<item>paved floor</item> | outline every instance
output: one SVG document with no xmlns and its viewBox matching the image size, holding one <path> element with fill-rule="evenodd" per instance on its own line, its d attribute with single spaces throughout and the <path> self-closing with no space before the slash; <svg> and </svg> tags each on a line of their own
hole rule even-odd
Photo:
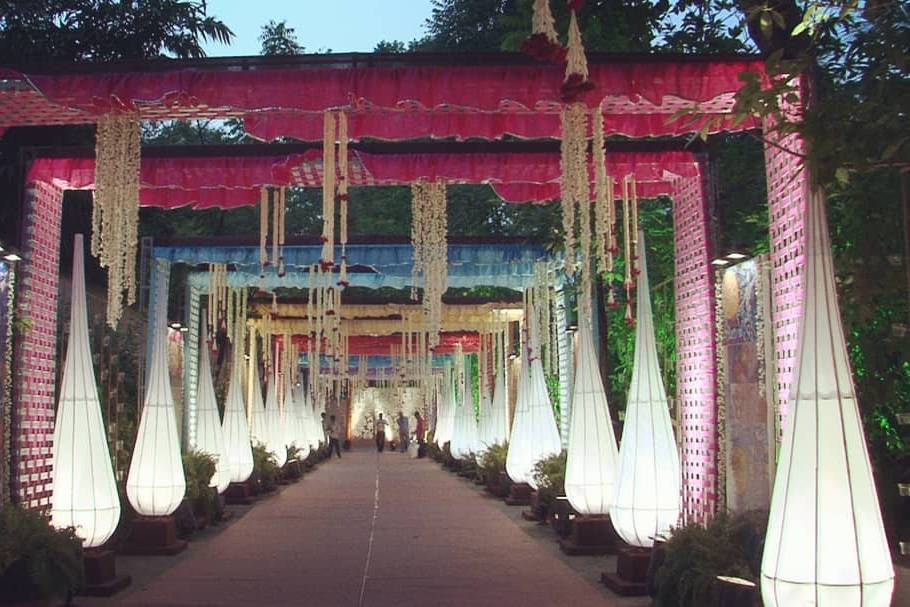
<svg viewBox="0 0 910 607">
<path fill-rule="evenodd" d="M 87 607 L 107 605 L 270 605 L 370 607 L 447 606 L 618 606 L 648 605 L 645 599 L 619 601 L 596 582 L 598 570 L 609 563 L 601 557 L 590 572 L 578 569 L 559 554 L 551 532 L 515 520 L 519 512 L 485 496 L 471 484 L 448 473 L 429 460 L 415 460 L 396 453 L 353 452 L 325 464 L 296 484 L 239 512 L 239 518 L 220 528 L 205 531 L 178 557 L 118 557 L 118 570 L 134 575 L 134 585 L 113 599 L 79 599 L 77 604 Z M 547 540 L 534 536 L 546 532 Z"/>
<path fill-rule="evenodd" d="M 519 510 L 487 497 L 477 487 L 443 470 L 431 460 L 414 460 L 397 453 L 354 452 L 326 463 L 300 481 L 250 507 L 233 508 L 236 518 L 223 526 L 198 533 L 187 551 L 176 557 L 118 557 L 118 569 L 134 576 L 133 586 L 112 599 L 77 599 L 80 607 L 141 606 L 216 606 L 280 605 L 332 607 L 487 606 L 555 607 L 566 606 L 643 607 L 650 604 L 649 598 L 620 599 L 596 582 L 601 571 L 615 568 L 615 557 L 565 557 L 559 550 L 551 530 L 521 520 Z M 903 605 L 910 580 L 907 570 L 900 570 L 895 606 Z"/>
</svg>

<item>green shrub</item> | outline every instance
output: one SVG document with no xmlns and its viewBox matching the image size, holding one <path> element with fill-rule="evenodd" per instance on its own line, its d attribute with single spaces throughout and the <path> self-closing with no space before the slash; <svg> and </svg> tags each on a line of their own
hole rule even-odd
<svg viewBox="0 0 910 607">
<path fill-rule="evenodd" d="M 280 470 L 274 457 L 268 449 L 261 443 L 256 443 L 253 447 L 254 470 L 253 474 L 257 481 L 261 491 L 270 491 L 276 488 L 280 474 Z"/>
<path fill-rule="evenodd" d="M 52 527 L 48 518 L 34 511 L 9 505 L 0 510 L 0 597 L 13 601 L 25 601 L 47 598 L 65 598 L 84 584 L 82 553 L 82 543 L 72 528 L 59 530 Z"/>
<path fill-rule="evenodd" d="M 192 504 L 194 514 L 203 515 L 209 520 L 214 520 L 215 514 L 211 495 L 216 492 L 209 486 L 216 469 L 216 462 L 213 456 L 207 453 L 196 450 L 191 450 L 183 455 L 183 465 L 186 484 L 186 497 Z"/>
<path fill-rule="evenodd" d="M 665 547 L 665 560 L 656 572 L 655 581 L 656 586 L 655 607 L 695 607 L 714 604 L 714 584 L 717 576 L 722 575 L 738 577 L 757 582 L 759 575 L 767 517 L 767 512 L 754 511 L 731 516 L 721 515 L 706 526 L 691 524 L 674 530 Z"/>
<path fill-rule="evenodd" d="M 560 454 L 549 456 L 538 461 L 533 468 L 532 475 L 537 486 L 538 498 L 541 505 L 548 507 L 560 496 L 565 495 L 565 475 L 567 456 L 567 452 L 563 450 Z"/>
<path fill-rule="evenodd" d="M 496 443 L 489 447 L 479 455 L 477 460 L 484 479 L 489 480 L 496 480 L 499 476 L 499 474 L 505 472 L 505 468 L 508 449 L 508 443 Z"/>
</svg>

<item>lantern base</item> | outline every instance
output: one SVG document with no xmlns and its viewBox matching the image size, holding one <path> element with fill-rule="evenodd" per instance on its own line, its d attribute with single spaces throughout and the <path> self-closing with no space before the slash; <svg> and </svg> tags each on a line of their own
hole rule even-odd
<svg viewBox="0 0 910 607">
<path fill-rule="evenodd" d="M 714 582 L 716 594 L 716 607 L 747 607 L 760 606 L 759 594 L 756 583 L 739 578 L 723 576 L 718 576 Z"/>
<path fill-rule="evenodd" d="M 530 505 L 531 496 L 533 489 L 528 483 L 513 483 L 510 488 L 509 494 L 504 500 L 507 505 L 514 506 L 523 506 Z"/>
<path fill-rule="evenodd" d="M 538 491 L 534 491 L 531 496 L 529 507 L 527 510 L 523 510 L 521 515 L 524 520 L 531 522 L 546 523 L 547 509 L 546 504 L 542 503 Z"/>
<path fill-rule="evenodd" d="M 566 538 L 571 534 L 572 528 L 572 520 L 575 514 L 566 496 L 558 496 L 551 507 L 551 511 L 548 516 L 550 524 L 558 536 L 562 538 Z"/>
<path fill-rule="evenodd" d="M 560 547 L 565 554 L 573 556 L 584 555 L 601 555 L 613 553 L 615 549 L 617 538 L 611 523 L 609 516 L 577 516 L 572 519 L 570 536 L 559 540 Z"/>
<path fill-rule="evenodd" d="M 242 483 L 231 483 L 224 493 L 225 503 L 229 505 L 248 505 L 253 503 L 254 499 L 249 480 Z"/>
<path fill-rule="evenodd" d="M 651 550 L 647 548 L 625 547 L 618 550 L 617 572 L 604 572 L 601 577 L 602 583 L 615 593 L 622 596 L 643 596 L 647 594 L 647 584 L 648 570 L 651 557 Z"/>
<path fill-rule="evenodd" d="M 117 575 L 115 553 L 109 549 L 86 549 L 83 553 L 83 560 L 85 576 L 85 584 L 79 594 L 86 596 L 95 596 L 108 597 L 113 595 L 125 588 L 131 583 L 131 577 L 127 575 Z"/>
<path fill-rule="evenodd" d="M 169 556 L 175 555 L 186 549 L 187 545 L 186 541 L 178 539 L 174 516 L 152 517 L 140 516 L 133 520 L 128 540 L 120 550 L 122 554 L 132 555 Z"/>
</svg>

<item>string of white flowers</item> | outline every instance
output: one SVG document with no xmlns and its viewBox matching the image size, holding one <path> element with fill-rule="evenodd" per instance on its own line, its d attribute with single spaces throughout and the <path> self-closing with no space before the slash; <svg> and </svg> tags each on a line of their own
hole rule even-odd
<svg viewBox="0 0 910 607">
<path fill-rule="evenodd" d="M 336 181 L 336 122 L 334 113 L 327 111 L 324 115 L 323 154 L 323 232 L 322 236 L 323 248 L 321 258 L 322 269 L 328 269 L 334 266 L 334 228 Z"/>
<path fill-rule="evenodd" d="M 91 253 L 99 259 L 101 267 L 108 268 L 107 324 L 114 329 L 122 314 L 125 290 L 127 306 L 135 303 L 136 289 L 135 272 L 139 214 L 140 126 L 138 116 L 131 114 L 109 114 L 98 120 L 96 138 L 96 159 L 95 192 L 92 219 Z"/>
<path fill-rule="evenodd" d="M 595 229 L 598 255 L 597 271 L 601 274 L 612 271 L 612 253 L 610 247 L 610 219 L 613 201 L 612 179 L 607 176 L 603 115 L 599 107 L 594 111 L 593 130 L 593 143 L 592 148 L 595 176 Z"/>
<path fill-rule="evenodd" d="M 431 349 L 438 345 L 442 322 L 442 296 L 446 290 L 448 281 L 447 268 L 447 233 L 446 184 L 441 181 L 431 183 L 419 181 L 412 184 L 412 245 L 413 249 L 412 288 L 412 297 L 416 296 L 416 287 L 422 278 L 424 292 L 422 304 L 424 315 L 424 330 L 429 333 L 428 345 Z"/>
<path fill-rule="evenodd" d="M 261 274 L 264 274 L 264 269 L 270 264 L 269 259 L 267 245 L 267 240 L 269 224 L 269 197 L 268 188 L 262 187 L 260 191 L 260 215 L 259 219 L 260 223 L 260 268 Z"/>
<path fill-rule="evenodd" d="M 558 36 L 555 27 L 555 20 L 550 9 L 549 0 L 534 0 L 532 19 L 532 34 L 541 34 L 548 40 L 553 43 L 558 43 Z"/>
<path fill-rule="evenodd" d="M 576 266 L 575 251 L 576 211 L 580 203 L 588 198 L 588 182 L 586 156 L 587 139 L 586 141 L 587 111 L 583 104 L 575 103 L 563 108 L 562 117 L 561 165 L 561 192 L 562 218 L 565 246 L 565 273 L 570 276 L 574 275 Z"/>
<path fill-rule="evenodd" d="M 284 248 L 286 237 L 286 188 L 278 188 L 276 191 L 278 212 L 279 218 L 277 235 L 276 239 L 278 243 L 278 276 L 285 276 Z"/>
<path fill-rule="evenodd" d="M 568 32 L 568 43 L 567 62 L 565 80 L 567 81 L 572 77 L 580 78 L 583 81 L 587 81 L 589 77 L 589 72 L 582 39 L 577 17 L 576 13 L 573 9 L 571 13 Z"/>
<path fill-rule="evenodd" d="M 338 186 L 338 197 L 340 208 L 340 228 L 341 262 L 340 276 L 338 282 L 339 286 L 344 287 L 348 285 L 346 246 L 348 239 L 348 182 L 349 178 L 348 137 L 348 120 L 345 112 L 338 112 L 338 137 L 339 141 L 338 160 L 339 169 Z"/>
</svg>

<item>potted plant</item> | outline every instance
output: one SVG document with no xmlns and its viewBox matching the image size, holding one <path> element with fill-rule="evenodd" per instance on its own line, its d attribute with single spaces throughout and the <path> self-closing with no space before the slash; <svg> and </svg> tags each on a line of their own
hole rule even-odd
<svg viewBox="0 0 910 607">
<path fill-rule="evenodd" d="M 257 443 L 253 448 L 253 453 L 254 469 L 253 476 L 256 480 L 256 484 L 259 493 L 268 493 L 275 490 L 277 487 L 280 470 L 274 457 L 266 448 L 262 443 Z"/>
<path fill-rule="evenodd" d="M 479 464 L 481 471 L 486 483 L 486 488 L 488 492 L 497 497 L 504 497 L 508 495 L 511 482 L 505 470 L 505 466 L 508 449 L 508 443 L 497 443 L 492 445 L 479 456 Z"/>
<path fill-rule="evenodd" d="M 537 485 L 537 489 L 532 497 L 532 502 L 528 514 L 525 518 L 536 521 L 546 521 L 549 513 L 555 506 L 556 498 L 565 495 L 565 475 L 567 452 L 562 450 L 562 453 L 539 460 L 535 465 L 532 472 L 534 480 Z"/>
<path fill-rule="evenodd" d="M 210 486 L 211 480 L 216 470 L 216 463 L 213 455 L 196 450 L 191 450 L 183 455 L 183 464 L 186 483 L 186 498 L 190 504 L 195 518 L 197 531 L 203 529 L 214 519 L 214 510 L 212 496 L 214 492 Z"/>
<path fill-rule="evenodd" d="M 721 514 L 706 526 L 694 523 L 673 530 L 670 537 L 663 547 L 663 561 L 655 571 L 653 583 L 655 591 L 654 602 L 655 607 L 691 607 L 716 604 L 719 587 L 718 576 L 728 576 L 755 582 L 759 579 L 760 567 L 768 512 L 754 511 L 730 516 Z"/>
<path fill-rule="evenodd" d="M 37 512 L 9 505 L 0 510 L 0 604 L 42 605 L 52 598 L 66 599 L 83 585 L 84 577 L 81 542 L 72 528 L 59 530 L 51 526 L 48 518 Z"/>
<path fill-rule="evenodd" d="M 282 468 L 282 477 L 287 480 L 292 481 L 298 481 L 302 476 L 303 472 L 302 457 L 302 450 L 295 445 L 297 444 L 293 444 L 286 447 L 287 455 L 286 462 Z"/>
</svg>

